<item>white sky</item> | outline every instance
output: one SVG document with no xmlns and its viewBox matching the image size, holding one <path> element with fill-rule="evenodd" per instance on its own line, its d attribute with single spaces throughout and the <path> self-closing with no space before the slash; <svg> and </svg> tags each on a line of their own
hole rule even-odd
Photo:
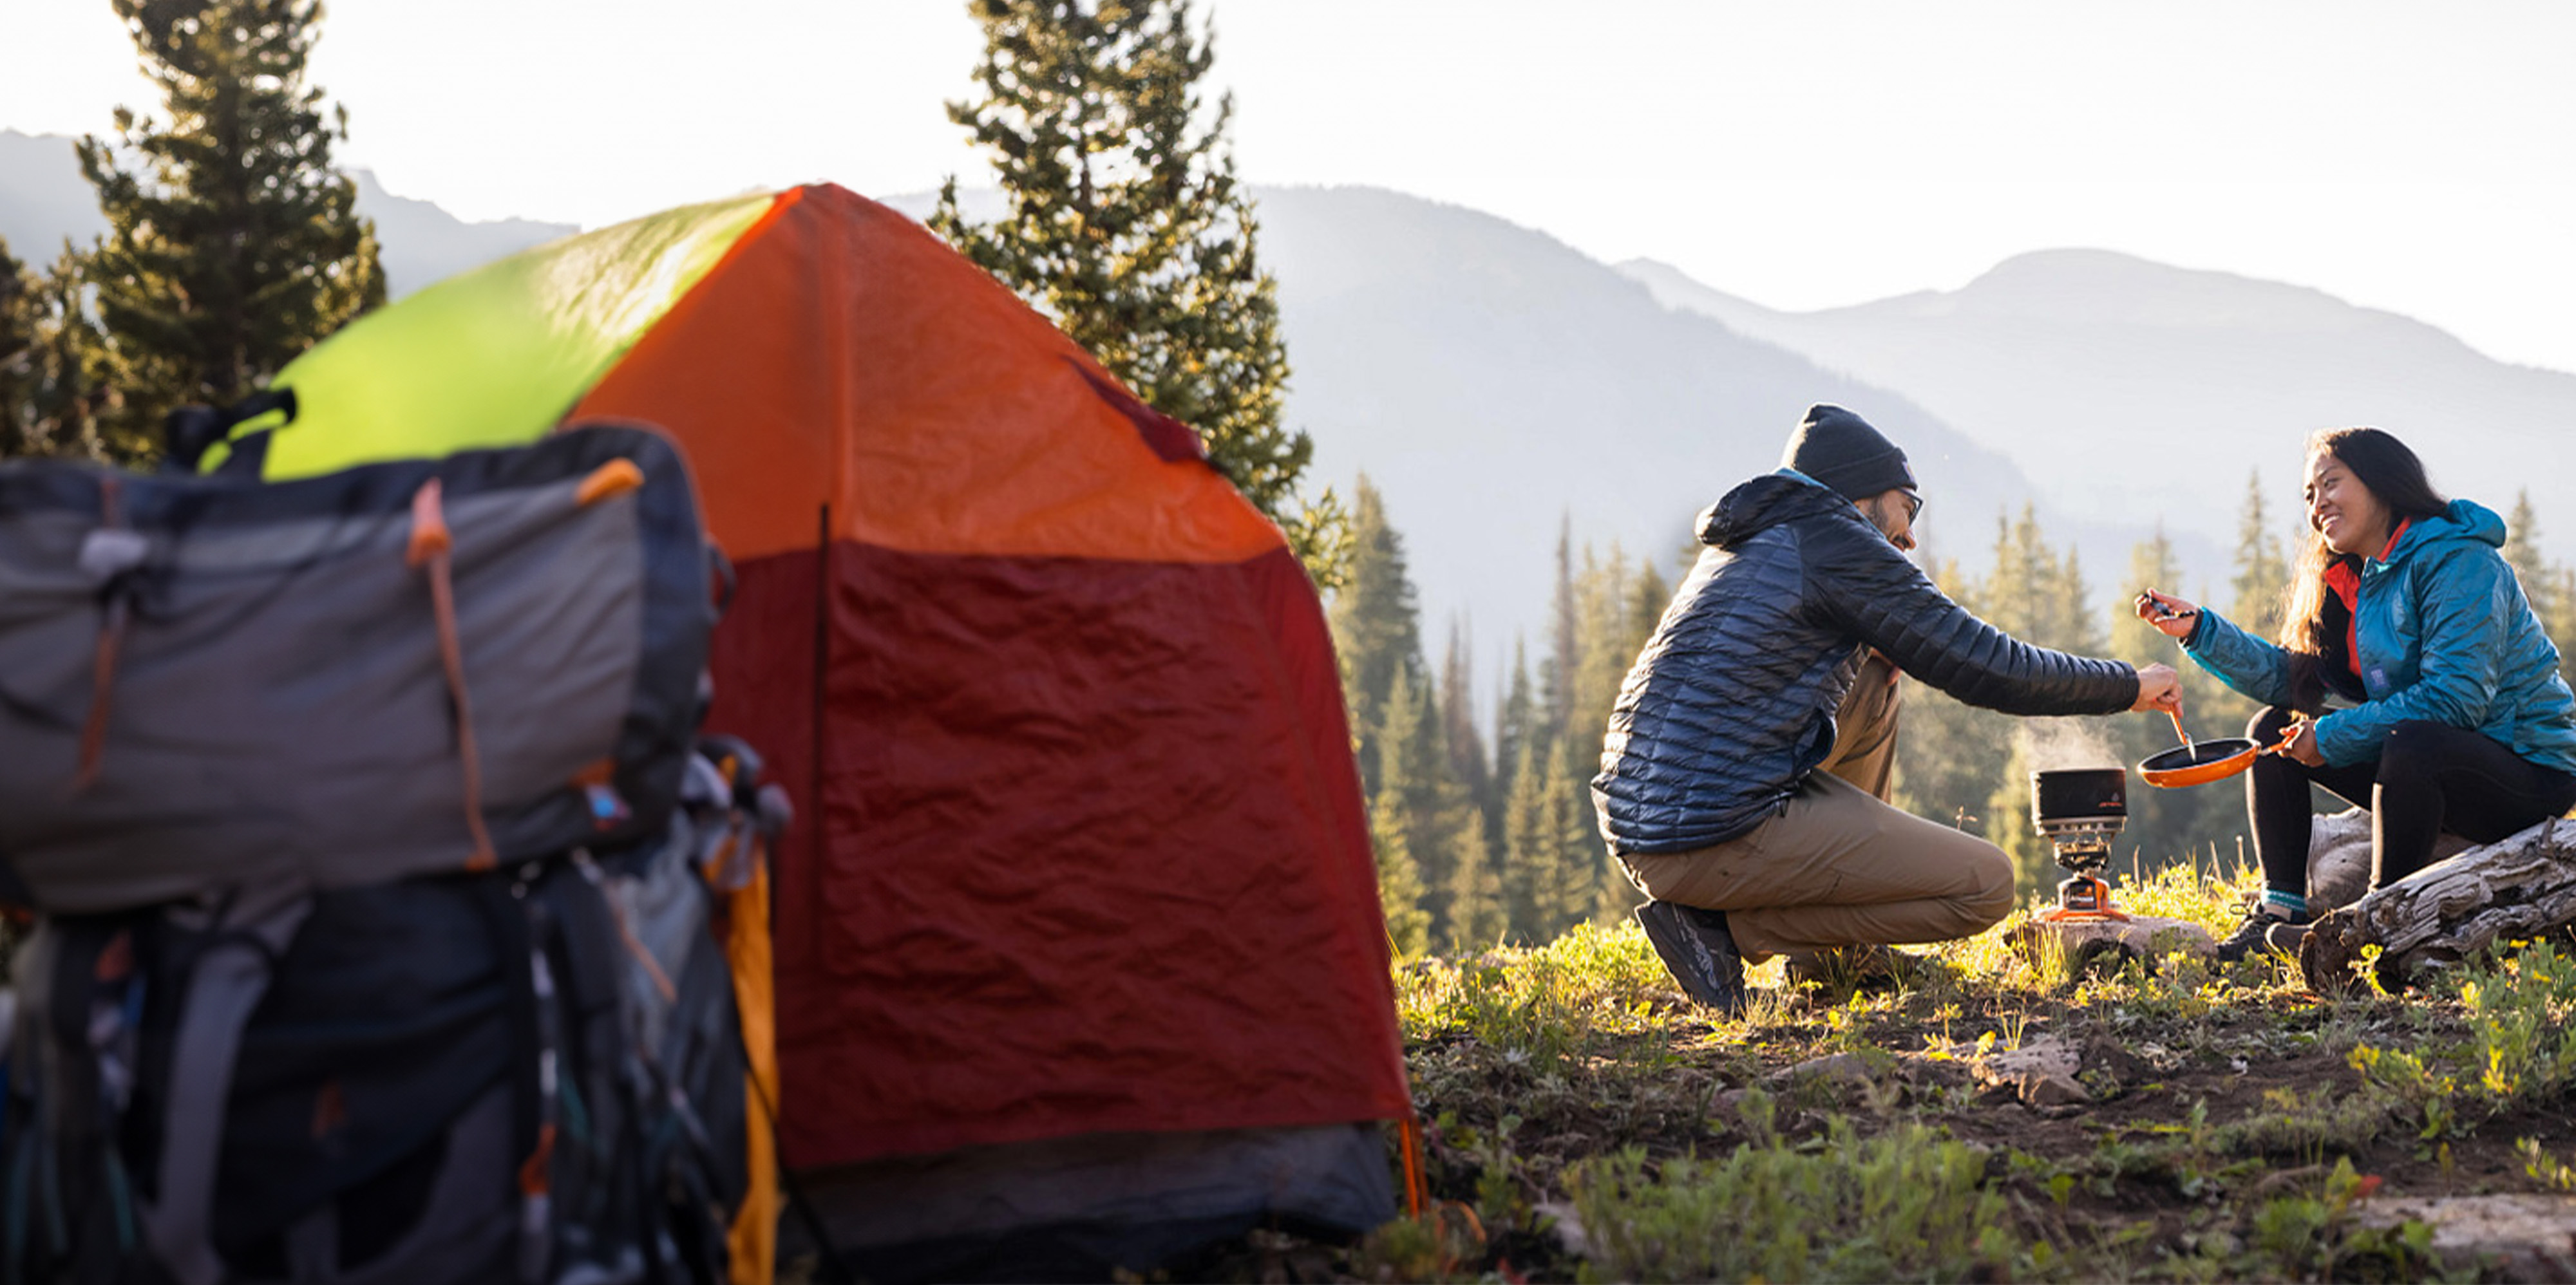
<svg viewBox="0 0 2576 1285">
<path fill-rule="evenodd" d="M 1216 82 L 1235 91 L 1238 167 L 1255 183 L 1370 183 L 1477 208 L 1547 231 L 1599 258 L 1660 257 L 1712 285 L 1778 307 L 1805 309 L 1958 284 L 2021 250 L 2084 245 L 2311 286 L 2437 324 L 2498 358 L 2576 372 L 2576 2 L 2130 1 L 1648 0 L 1199 0 L 1219 31 Z M 821 178 L 877 196 L 987 180 L 940 104 L 965 93 L 979 38 L 960 0 L 333 0 L 313 74 L 353 116 L 347 162 L 373 167 L 387 187 L 471 218 L 526 216 L 595 226 L 689 200 Z M 112 106 L 153 104 L 106 0 L 0 0 L 0 125 L 31 132 L 105 132 Z"/>
</svg>

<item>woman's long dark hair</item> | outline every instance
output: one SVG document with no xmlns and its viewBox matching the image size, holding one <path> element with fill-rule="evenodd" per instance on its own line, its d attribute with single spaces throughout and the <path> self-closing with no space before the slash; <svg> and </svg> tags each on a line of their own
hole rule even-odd
<svg viewBox="0 0 2576 1285">
<path fill-rule="evenodd" d="M 2440 516 L 2449 502 L 2432 487 L 2419 456 L 2392 435 L 2371 426 L 2321 430 L 2310 437 L 2303 459 L 2311 464 L 2320 454 L 2333 456 L 2391 515 L 2392 531 L 2397 522 Z M 2293 669 L 2311 671 L 2315 660 L 2331 650 L 2341 653 L 2348 619 L 2324 580 L 2326 569 L 2336 561 L 2355 557 L 2336 554 L 2314 529 L 2302 543 L 2284 597 L 2280 642 L 2296 658 L 2311 662 Z M 2309 704 L 2311 682 L 2298 681 L 2302 706 Z"/>
</svg>

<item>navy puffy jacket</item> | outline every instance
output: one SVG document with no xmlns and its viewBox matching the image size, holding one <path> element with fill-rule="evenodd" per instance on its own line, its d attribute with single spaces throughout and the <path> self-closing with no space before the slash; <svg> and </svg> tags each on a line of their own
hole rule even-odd
<svg viewBox="0 0 2576 1285">
<path fill-rule="evenodd" d="M 1967 703 L 2021 715 L 2103 714 L 2126 709 L 2137 700 L 2138 682 L 2131 666 L 2030 646 L 1981 621 L 1946 597 L 1843 496 L 1791 470 L 1739 485 L 1700 517 L 1699 537 L 1705 549 L 1625 680 L 1611 718 L 1593 794 L 1606 842 L 1620 854 L 1690 851 L 1741 836 L 1775 813 L 1835 741 L 1833 717 L 1855 674 L 1861 647 L 1876 647 L 1903 671 Z"/>
</svg>

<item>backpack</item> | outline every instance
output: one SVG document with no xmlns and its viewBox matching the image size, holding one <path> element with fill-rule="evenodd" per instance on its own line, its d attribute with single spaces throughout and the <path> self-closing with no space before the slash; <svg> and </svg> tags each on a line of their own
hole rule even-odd
<svg viewBox="0 0 2576 1285">
<path fill-rule="evenodd" d="M 381 464 L 275 485 L 37 462 L 0 466 L 0 762 L 0 898 L 62 914 L 127 909 L 252 885 L 323 889 L 525 861 L 582 845 L 615 846 L 653 832 L 672 807 L 699 710 L 711 607 L 710 555 L 682 459 L 660 435 L 626 426 L 564 431 L 527 447 Z"/>
<path fill-rule="evenodd" d="M 748 746 L 692 742 L 708 627 L 708 555 L 677 453 L 650 432 L 595 427 L 519 449 L 384 465 L 274 487 L 44 465 L 0 470 L 0 757 L 29 769 L 0 787 L 0 884 L 42 915 L 18 955 L 5 1142 L 0 1142 L 0 1279 L 232 1281 L 677 1281 L 765 1275 L 776 1202 L 767 1164 L 767 1041 L 745 1042 L 744 1000 L 766 1032 L 766 976 L 739 976 L 728 958 L 766 946 L 764 847 L 786 818 Z"/>
</svg>

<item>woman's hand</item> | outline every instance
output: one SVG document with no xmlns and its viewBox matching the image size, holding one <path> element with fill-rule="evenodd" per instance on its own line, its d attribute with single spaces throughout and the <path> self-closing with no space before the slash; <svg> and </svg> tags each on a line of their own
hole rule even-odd
<svg viewBox="0 0 2576 1285">
<path fill-rule="evenodd" d="M 2146 620 L 2163 633 L 2178 640 L 2187 637 L 2198 624 L 2199 608 L 2191 602 L 2150 588 L 2138 594 L 2132 605 L 2139 618 Z"/>
<path fill-rule="evenodd" d="M 2279 754 L 2312 768 L 2325 766 L 2316 738 L 2314 722 L 2303 717 L 2293 721 L 2286 731 L 2276 750 Z"/>
<path fill-rule="evenodd" d="M 2156 663 L 2136 669 L 2140 689 L 2137 699 L 2131 708 L 2135 711 L 2179 712 L 2180 707 L 2180 693 L 2177 673 L 2171 665 Z"/>
</svg>

